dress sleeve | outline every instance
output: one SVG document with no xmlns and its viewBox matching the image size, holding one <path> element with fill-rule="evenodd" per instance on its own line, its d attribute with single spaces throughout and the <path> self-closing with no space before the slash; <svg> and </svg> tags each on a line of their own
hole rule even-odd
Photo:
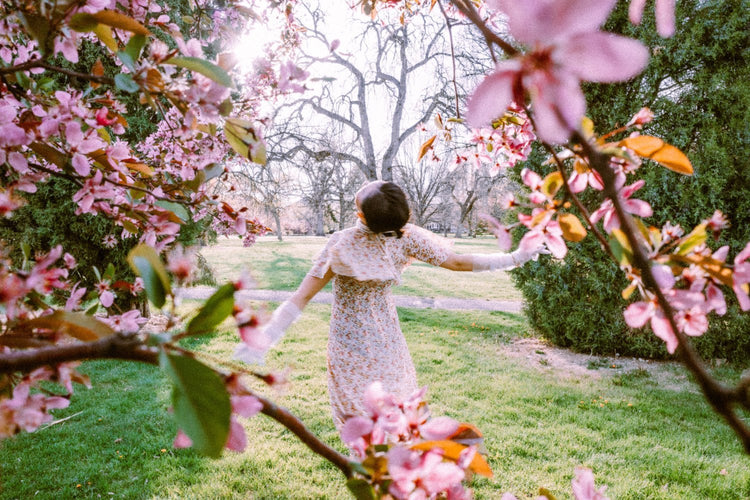
<svg viewBox="0 0 750 500">
<path fill-rule="evenodd" d="M 338 238 L 338 234 L 334 233 L 327 242 L 326 245 L 320 252 L 314 260 L 312 268 L 308 271 L 308 275 L 318 278 L 323 278 L 330 267 L 331 263 L 331 250 Z"/>
<path fill-rule="evenodd" d="M 403 238 L 406 238 L 405 249 L 408 256 L 435 266 L 441 265 L 449 256 L 452 251 L 452 241 L 446 239 L 418 226 L 410 224 L 405 232 Z"/>
</svg>

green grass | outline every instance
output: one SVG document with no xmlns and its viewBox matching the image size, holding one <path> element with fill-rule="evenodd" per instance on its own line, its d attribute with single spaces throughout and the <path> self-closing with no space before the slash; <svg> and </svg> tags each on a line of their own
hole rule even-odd
<svg viewBox="0 0 750 500">
<path fill-rule="evenodd" d="M 434 415 L 445 415 L 476 424 L 484 432 L 495 479 L 476 478 L 472 484 L 477 499 L 498 499 L 503 491 L 512 491 L 520 498 L 534 498 L 538 487 L 543 485 L 562 499 L 570 498 L 570 483 L 575 465 L 593 468 L 598 485 L 609 485 L 607 492 L 612 499 L 750 499 L 750 467 L 737 439 L 695 391 L 665 391 L 640 370 L 614 378 L 601 369 L 596 376 L 569 377 L 505 354 L 511 339 L 531 335 L 522 316 L 496 312 L 458 312 L 400 309 L 401 323 L 416 364 L 420 382 L 429 386 L 428 398 Z M 56 418 L 72 418 L 40 431 L 0 442 L 0 499 L 119 498 L 271 499 L 348 498 L 340 473 L 294 439 L 288 431 L 263 416 L 245 421 L 250 445 L 245 453 L 226 452 L 220 460 L 203 459 L 189 450 L 171 449 L 175 428 L 167 411 L 169 396 L 164 379 L 154 367 L 106 361 L 85 363 L 82 369 L 93 377 L 94 389 L 78 389 L 70 408 L 56 412 Z M 308 307 L 301 320 L 292 327 L 280 348 L 269 354 L 268 370 L 292 366 L 291 385 L 283 395 L 263 390 L 300 417 L 317 434 L 343 452 L 331 420 L 326 391 L 325 347 L 330 306 L 315 304 Z M 197 348 L 228 358 L 236 335 L 226 331 Z M 738 378 L 739 369 L 722 367 L 721 377 Z"/>
<path fill-rule="evenodd" d="M 259 289 L 294 291 L 310 268 L 314 258 L 325 245 L 328 238 L 307 236 L 290 236 L 280 242 L 274 237 L 261 237 L 253 247 L 243 248 L 239 239 L 220 239 L 218 244 L 203 248 L 201 252 L 214 272 L 218 283 L 237 278 L 242 271 L 249 271 L 256 281 Z M 523 300 L 520 292 L 514 288 L 510 276 L 503 272 L 475 274 L 471 273 L 457 273 L 416 261 L 403 274 L 403 284 L 393 289 L 395 294 L 434 297 L 447 297 L 471 299 L 510 300 Z M 455 251 L 459 253 L 486 253 L 499 251 L 494 238 L 484 237 L 475 239 L 452 239 Z M 330 290 L 330 285 L 324 290 Z"/>
</svg>

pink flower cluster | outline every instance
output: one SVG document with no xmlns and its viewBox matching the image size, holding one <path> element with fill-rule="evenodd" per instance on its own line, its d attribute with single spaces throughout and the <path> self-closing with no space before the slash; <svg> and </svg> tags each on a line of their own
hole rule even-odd
<svg viewBox="0 0 750 500">
<path fill-rule="evenodd" d="M 369 415 L 350 417 L 341 428 L 341 437 L 357 459 L 364 460 L 369 456 L 376 455 L 386 458 L 388 477 L 391 481 L 387 491 L 396 499 L 436 498 L 441 494 L 450 499 L 470 498 L 462 483 L 466 476 L 466 472 L 476 452 L 475 447 L 465 447 L 456 461 L 446 459 L 444 450 L 439 447 L 434 447 L 425 451 L 411 447 L 418 442 L 446 440 L 455 434 L 459 427 L 459 423 L 448 417 L 430 418 L 430 412 L 423 399 L 426 392 L 426 386 L 403 400 L 386 392 L 380 382 L 374 382 L 366 389 L 363 400 Z M 377 445 L 388 445 L 388 452 L 376 452 Z"/>
<path fill-rule="evenodd" d="M 529 0 L 522 2 L 511 0 L 490 0 L 487 4 L 506 14 L 511 36 L 531 49 L 512 59 L 498 63 L 495 71 L 484 79 L 473 93 L 468 103 L 469 122 L 475 126 L 482 126 L 502 115 L 513 101 L 524 104 L 529 96 L 532 103 L 535 128 L 539 137 L 548 143 L 564 143 L 580 125 L 587 105 L 580 87 L 581 81 L 612 82 L 627 80 L 641 72 L 648 62 L 648 49 L 638 41 L 598 30 L 613 9 L 617 0 Z"/>
<path fill-rule="evenodd" d="M 49 413 L 50 410 L 65 408 L 69 405 L 69 398 L 73 391 L 72 381 L 78 382 L 90 386 L 87 377 L 78 374 L 74 369 L 77 363 L 59 364 L 54 371 L 51 367 L 42 367 L 24 376 L 14 387 L 10 398 L 0 398 L 0 438 L 10 437 L 22 431 L 31 432 L 38 429 L 40 425 L 52 421 L 52 417 Z M 48 396 L 41 392 L 31 392 L 42 381 L 52 381 L 57 382 L 67 390 L 69 394 L 62 396 Z"/>
</svg>

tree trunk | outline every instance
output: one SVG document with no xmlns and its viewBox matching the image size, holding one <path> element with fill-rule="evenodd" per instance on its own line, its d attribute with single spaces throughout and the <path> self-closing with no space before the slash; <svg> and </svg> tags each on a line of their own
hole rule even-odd
<svg viewBox="0 0 750 500">
<path fill-rule="evenodd" d="M 276 229 L 276 233 L 278 241 L 283 241 L 282 234 L 282 230 L 279 212 L 278 211 L 278 210 L 273 209 L 272 213 L 274 220 Z"/>
<path fill-rule="evenodd" d="M 316 225 L 315 232 L 316 236 L 324 236 L 324 218 L 322 208 L 316 210 L 315 216 L 316 218 Z"/>
</svg>

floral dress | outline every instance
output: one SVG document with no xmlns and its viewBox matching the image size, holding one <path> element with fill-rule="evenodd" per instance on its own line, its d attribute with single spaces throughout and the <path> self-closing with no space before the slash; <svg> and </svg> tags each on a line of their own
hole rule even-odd
<svg viewBox="0 0 750 500">
<path fill-rule="evenodd" d="M 333 234 L 308 274 L 322 279 L 330 267 L 333 272 L 333 301 L 327 353 L 328 361 L 328 386 L 334 421 L 339 429 L 347 417 L 367 414 L 362 402 L 365 388 L 374 381 L 381 381 L 385 390 L 401 397 L 406 397 L 417 389 L 415 369 L 400 327 L 396 309 L 391 292 L 391 287 L 400 283 L 401 272 L 415 259 L 437 266 L 443 263 L 450 254 L 450 242 L 418 226 L 406 224 L 402 238 L 373 233 L 359 221 L 356 226 Z"/>
</svg>

